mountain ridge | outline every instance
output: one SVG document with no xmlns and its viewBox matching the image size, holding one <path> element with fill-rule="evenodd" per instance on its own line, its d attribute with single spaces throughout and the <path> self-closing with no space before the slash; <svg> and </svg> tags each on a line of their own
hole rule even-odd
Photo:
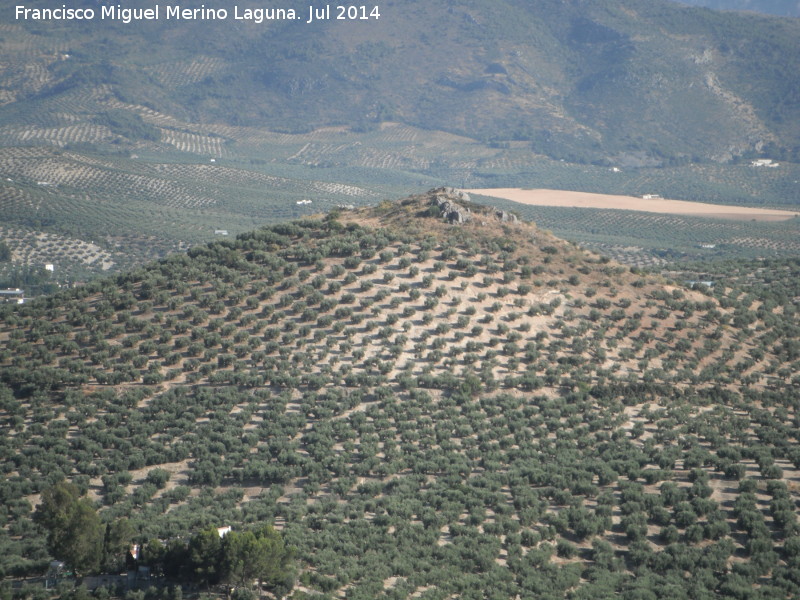
<svg viewBox="0 0 800 600">
<path fill-rule="evenodd" d="M 697 6 L 701 6 L 718 10 L 730 10 L 751 11 L 782 16 L 796 17 L 800 17 L 800 5 L 794 0 L 678 0 L 682 3 Z"/>
<path fill-rule="evenodd" d="M 249 124 L 279 131 L 304 131 L 336 124 L 365 129 L 390 120 L 494 141 L 526 140 L 537 153 L 584 162 L 638 160 L 658 163 L 700 159 L 722 161 L 772 148 L 775 153 L 792 153 L 798 144 L 796 89 L 798 23 L 794 20 L 713 12 L 660 1 L 617 0 L 612 4 L 542 2 L 533 7 L 509 0 L 496 6 L 478 2 L 448 7 L 439 3 L 407 10 L 392 2 L 382 6 L 382 18 L 361 23 L 331 21 L 307 25 L 292 22 L 248 26 L 216 21 L 141 25 L 49 23 L 48 51 L 17 56 L 39 75 L 22 88 L 15 68 L 8 71 L 3 85 L 8 96 L 0 118 L 24 118 L 18 108 L 32 105 L 38 112 L 83 104 L 82 121 L 98 126 L 109 121 L 90 99 L 105 95 L 131 105 L 141 104 L 183 120 L 204 123 Z M 42 24 L 18 22 L 11 25 L 10 36 L 26 46 L 39 41 Z M 133 118 L 146 119 L 146 115 L 125 110 Z M 135 129 L 118 126 L 118 132 L 132 134 Z M 230 29 L 237 29 L 237 40 L 230 42 Z"/>
</svg>

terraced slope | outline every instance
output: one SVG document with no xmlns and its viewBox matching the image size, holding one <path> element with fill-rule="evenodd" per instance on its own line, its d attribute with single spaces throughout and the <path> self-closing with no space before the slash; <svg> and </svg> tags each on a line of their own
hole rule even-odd
<svg viewBox="0 0 800 600">
<path fill-rule="evenodd" d="M 392 203 L 264 228 L 16 309 L 3 310 L 0 403 L 6 522 L 0 536 L 4 573 L 34 573 L 48 563 L 44 540 L 29 518 L 43 488 L 62 476 L 76 482 L 97 502 L 106 521 L 129 517 L 137 541 L 180 539 L 204 527 L 272 522 L 297 550 L 298 576 L 293 597 L 393 598 L 634 597 L 787 597 L 799 593 L 800 530 L 794 510 L 798 500 L 797 403 L 798 342 L 797 299 L 784 295 L 780 303 L 755 299 L 732 285 L 693 291 L 601 258 L 495 209 L 474 205 L 440 190 Z M 453 226 L 440 216 L 443 201 L 467 221 Z M 774 275 L 795 282 L 799 266 L 790 262 Z"/>
</svg>

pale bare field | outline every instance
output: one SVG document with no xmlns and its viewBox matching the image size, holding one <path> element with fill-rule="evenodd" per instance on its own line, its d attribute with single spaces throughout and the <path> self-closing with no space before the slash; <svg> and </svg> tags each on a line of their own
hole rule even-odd
<svg viewBox="0 0 800 600">
<path fill-rule="evenodd" d="M 799 216 L 800 212 L 763 208 L 723 205 L 658 198 L 647 199 L 636 197 L 549 189 L 489 188 L 487 189 L 468 189 L 468 193 L 500 198 L 524 204 L 538 206 L 566 207 L 629 210 L 665 214 L 684 215 L 722 219 L 766 221 L 783 221 Z"/>
</svg>

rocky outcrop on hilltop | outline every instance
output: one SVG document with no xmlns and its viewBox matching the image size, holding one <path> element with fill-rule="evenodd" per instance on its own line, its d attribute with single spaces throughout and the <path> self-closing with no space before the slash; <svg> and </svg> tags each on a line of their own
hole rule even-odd
<svg viewBox="0 0 800 600">
<path fill-rule="evenodd" d="M 519 219 L 516 215 L 510 212 L 492 207 L 475 207 L 478 212 L 473 212 L 470 207 L 463 205 L 470 202 L 470 196 L 465 192 L 452 187 L 441 187 L 429 191 L 430 203 L 438 207 L 444 220 L 452 224 L 461 224 L 470 221 L 477 214 L 483 215 L 492 214 L 503 223 L 518 223 Z"/>
<path fill-rule="evenodd" d="M 450 223 L 457 224 L 464 223 L 472 219 L 472 214 L 469 208 L 457 203 L 459 202 L 469 201 L 469 195 L 454 188 L 443 187 L 431 191 L 432 198 L 431 203 L 439 207 L 443 218 Z"/>
</svg>

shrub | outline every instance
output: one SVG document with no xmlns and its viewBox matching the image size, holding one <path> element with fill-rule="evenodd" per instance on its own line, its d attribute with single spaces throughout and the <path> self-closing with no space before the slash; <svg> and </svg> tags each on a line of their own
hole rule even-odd
<svg viewBox="0 0 800 600">
<path fill-rule="evenodd" d="M 148 472 L 146 479 L 147 482 L 153 484 L 156 488 L 161 489 L 166 485 L 170 478 L 170 473 L 164 469 L 156 468 Z"/>
</svg>

